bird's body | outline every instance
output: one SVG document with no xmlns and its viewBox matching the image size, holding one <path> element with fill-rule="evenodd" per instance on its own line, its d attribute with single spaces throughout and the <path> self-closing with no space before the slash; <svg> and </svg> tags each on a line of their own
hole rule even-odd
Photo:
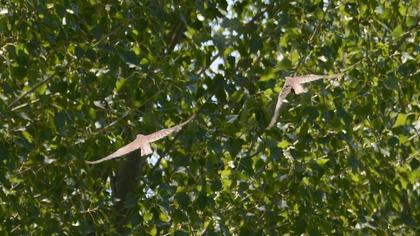
<svg viewBox="0 0 420 236">
<path fill-rule="evenodd" d="M 279 114 L 280 109 L 286 98 L 289 93 L 293 90 L 295 94 L 301 94 L 306 92 L 306 91 L 303 86 L 303 84 L 322 79 L 331 79 L 338 78 L 342 76 L 341 74 L 327 75 L 310 75 L 291 77 L 286 77 L 286 80 L 279 94 L 274 112 L 274 113 L 270 122 L 266 129 L 270 129 L 274 126 L 277 121 L 277 118 Z"/>
<path fill-rule="evenodd" d="M 95 164 L 99 163 L 119 157 L 127 154 L 138 149 L 141 151 L 141 156 L 145 156 L 154 153 L 150 145 L 153 142 L 163 138 L 174 132 L 181 130 L 183 126 L 190 122 L 195 116 L 195 114 L 186 121 L 180 124 L 173 127 L 161 130 L 148 135 L 138 134 L 135 140 L 128 144 L 122 147 L 115 152 L 103 158 L 96 161 L 86 161 L 90 164 Z"/>
</svg>

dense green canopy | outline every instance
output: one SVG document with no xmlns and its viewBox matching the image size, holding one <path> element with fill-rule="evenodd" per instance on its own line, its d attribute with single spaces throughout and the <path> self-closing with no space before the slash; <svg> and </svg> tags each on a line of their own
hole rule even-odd
<svg viewBox="0 0 420 236">
<path fill-rule="evenodd" d="M 299 234 L 320 235 L 343 234 L 412 235 L 419 231 L 420 203 L 419 136 L 420 129 L 419 78 L 419 2 L 415 0 L 353 0 L 257 1 L 246 0 L 168 1 L 98 1 L 0 0 L 0 231 L 13 235 L 29 234 L 44 235 L 59 234 L 74 235 L 94 233 L 108 235 L 125 232 L 137 235 L 202 235 L 258 235 Z M 140 152 L 96 165 L 89 165 L 84 161 L 102 158 L 133 140 L 138 133 L 146 134 L 181 123 L 193 114 L 197 114 L 195 119 L 179 132 L 152 145 L 155 152 L 152 156 L 140 158 Z M 289 95 L 281 110 L 277 125 L 266 131 L 285 76 L 344 73 L 344 77 L 336 87 L 324 80 L 306 84 L 307 93 Z"/>
</svg>

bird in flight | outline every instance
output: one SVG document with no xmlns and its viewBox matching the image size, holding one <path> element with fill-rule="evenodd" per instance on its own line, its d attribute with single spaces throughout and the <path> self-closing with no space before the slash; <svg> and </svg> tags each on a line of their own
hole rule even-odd
<svg viewBox="0 0 420 236">
<path fill-rule="evenodd" d="M 277 102 L 275 108 L 273 116 L 269 124 L 266 129 L 271 129 L 275 124 L 280 111 L 280 109 L 285 99 L 289 93 L 293 90 L 295 94 L 301 94 L 306 92 L 306 91 L 303 86 L 303 84 L 322 79 L 328 79 L 341 78 L 343 74 L 323 75 L 314 75 L 310 74 L 312 75 L 297 76 L 293 77 L 286 77 L 286 80 L 278 96 Z"/>
<path fill-rule="evenodd" d="M 142 150 L 141 151 L 141 156 L 145 156 L 153 153 L 152 149 L 150 144 L 167 136 L 174 132 L 181 130 L 183 126 L 190 122 L 195 116 L 195 114 L 186 121 L 173 127 L 165 129 L 152 133 L 148 135 L 138 134 L 135 140 L 128 144 L 122 147 L 113 153 L 101 159 L 94 161 L 87 161 L 87 163 L 92 164 L 96 164 L 116 158 L 127 154 L 138 149 Z"/>
</svg>

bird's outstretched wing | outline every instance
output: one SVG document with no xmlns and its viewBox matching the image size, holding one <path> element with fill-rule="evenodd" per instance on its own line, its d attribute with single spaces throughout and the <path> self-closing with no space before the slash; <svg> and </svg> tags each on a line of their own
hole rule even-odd
<svg viewBox="0 0 420 236">
<path fill-rule="evenodd" d="M 139 149 L 141 140 L 139 139 L 141 138 L 136 138 L 135 140 L 128 144 L 122 147 L 115 152 L 101 159 L 94 161 L 85 161 L 90 164 L 95 164 L 110 160 L 127 154 L 137 149 Z"/>
<path fill-rule="evenodd" d="M 333 79 L 342 77 L 342 74 L 323 75 L 315 75 L 311 74 L 310 75 L 291 77 L 287 77 L 287 79 L 290 85 L 293 87 L 293 85 L 299 84 L 303 84 L 318 80 L 325 79 Z"/>
<path fill-rule="evenodd" d="M 144 156 L 152 153 L 152 151 L 149 143 L 156 141 L 167 136 L 173 132 L 179 131 L 185 125 L 191 121 L 195 117 L 195 113 L 194 115 L 184 122 L 180 124 L 170 128 L 161 130 L 151 134 L 147 135 L 143 135 L 139 134 L 135 140 L 128 144 L 122 147 L 115 152 L 103 158 L 96 161 L 86 161 L 90 164 L 95 164 L 110 160 L 127 154 L 137 149 L 142 149 L 141 156 Z"/>
<path fill-rule="evenodd" d="M 285 84 L 279 94 L 278 97 L 274 112 L 274 113 L 270 122 L 266 129 L 270 129 L 273 127 L 277 120 L 277 118 L 279 114 L 280 109 L 284 101 L 287 96 L 291 91 L 291 86 Z"/>
<path fill-rule="evenodd" d="M 314 75 L 309 75 L 300 76 L 292 77 L 286 77 L 286 80 L 284 85 L 278 96 L 278 97 L 274 113 L 270 122 L 266 129 L 270 129 L 274 126 L 277 121 L 277 117 L 278 117 L 281 106 L 283 103 L 283 101 L 291 91 L 292 90 L 292 88 L 295 93 L 296 94 L 300 94 L 305 92 L 305 91 L 302 85 L 310 82 L 322 79 L 331 79 L 338 78 L 342 77 L 342 74 L 324 75 Z"/>
<path fill-rule="evenodd" d="M 156 141 L 165 137 L 174 132 L 181 130 L 183 126 L 190 122 L 195 116 L 195 114 L 192 116 L 186 121 L 173 127 L 161 130 L 145 136 L 145 140 L 150 143 Z"/>
</svg>

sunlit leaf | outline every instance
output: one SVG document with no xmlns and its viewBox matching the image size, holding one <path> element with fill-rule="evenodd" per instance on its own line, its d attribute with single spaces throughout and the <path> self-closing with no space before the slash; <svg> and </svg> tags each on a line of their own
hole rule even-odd
<svg viewBox="0 0 420 236">
<path fill-rule="evenodd" d="M 399 113 L 394 123 L 393 128 L 398 127 L 402 125 L 405 125 L 407 120 L 407 115 L 402 113 Z"/>
</svg>

